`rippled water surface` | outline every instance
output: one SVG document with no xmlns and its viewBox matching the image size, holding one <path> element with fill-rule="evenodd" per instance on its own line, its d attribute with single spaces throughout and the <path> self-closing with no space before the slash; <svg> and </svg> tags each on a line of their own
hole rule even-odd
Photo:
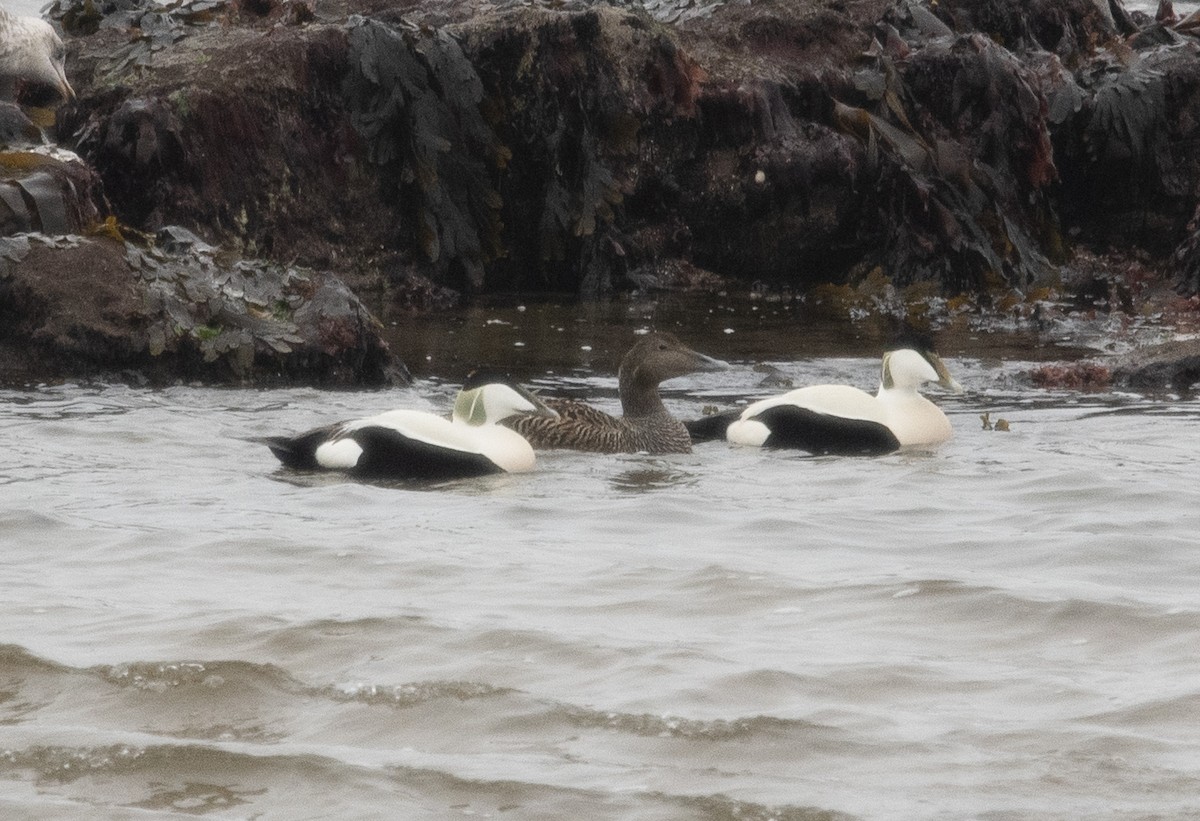
<svg viewBox="0 0 1200 821">
<path fill-rule="evenodd" d="M 940 452 L 869 459 L 808 458 L 707 444 L 682 457 L 542 455 L 537 473 L 430 485 L 376 485 L 284 472 L 253 438 L 399 406 L 447 409 L 455 386 L 423 372 L 415 387 L 383 392 L 62 386 L 0 391 L 0 567 L 0 818 L 211 818 L 814 819 L 1182 819 L 1200 816 L 1200 504 L 1196 399 L 1034 391 L 1021 374 L 1062 349 L 1008 337 L 963 336 L 947 353 L 966 395 L 941 398 L 957 434 Z M 731 335 L 715 328 L 698 347 L 734 362 L 734 370 L 669 382 L 668 404 L 682 416 L 766 391 L 752 365 L 765 358 L 797 384 L 837 380 L 872 387 L 879 361 L 855 344 L 769 342 L 735 322 Z M 464 316 L 441 339 L 493 333 L 492 358 L 507 350 L 543 390 L 583 393 L 616 410 L 613 345 L 633 339 L 620 323 L 561 333 L 547 316 L 529 324 L 563 336 L 557 355 L 523 353 L 520 311 Z M 433 326 L 406 341 L 409 361 L 451 371 L 468 344 L 435 347 Z M 981 413 L 1010 422 L 1009 432 L 983 429 Z"/>
</svg>

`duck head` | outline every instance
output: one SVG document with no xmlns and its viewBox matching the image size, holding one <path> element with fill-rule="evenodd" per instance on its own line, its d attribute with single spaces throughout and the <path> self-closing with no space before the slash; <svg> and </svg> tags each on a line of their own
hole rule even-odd
<svg viewBox="0 0 1200 821">
<path fill-rule="evenodd" d="M 963 388 L 949 373 L 944 363 L 939 356 L 931 351 L 920 351 L 909 348 L 903 348 L 885 353 L 882 361 L 881 390 L 915 390 L 927 382 L 934 382 L 955 393 L 963 393 Z"/>
<path fill-rule="evenodd" d="M 620 365 L 619 376 L 621 380 L 630 379 L 636 382 L 650 382 L 654 384 L 676 377 L 698 372 L 727 370 L 730 366 L 725 362 L 699 353 L 689 348 L 672 334 L 665 332 L 655 332 L 642 337 L 626 354 Z"/>
<path fill-rule="evenodd" d="M 502 377 L 476 372 L 468 377 L 456 399 L 453 412 L 453 420 L 475 426 L 496 423 L 502 419 L 521 414 L 558 418 L 559 414 L 548 406 L 526 389 Z"/>
<path fill-rule="evenodd" d="M 46 21 L 36 18 L 7 15 L 1 34 L 5 42 L 0 47 L 0 90 L 5 98 L 16 101 L 18 84 L 34 84 L 55 90 L 64 102 L 75 99 L 75 94 L 65 75 L 65 46 L 56 31 Z"/>
<path fill-rule="evenodd" d="M 662 407 L 656 387 L 665 380 L 698 372 L 729 370 L 728 363 L 699 353 L 689 348 L 671 333 L 655 332 L 643 336 L 627 353 L 621 363 L 618 376 L 623 412 L 626 416 L 637 416 L 656 411 Z"/>
</svg>

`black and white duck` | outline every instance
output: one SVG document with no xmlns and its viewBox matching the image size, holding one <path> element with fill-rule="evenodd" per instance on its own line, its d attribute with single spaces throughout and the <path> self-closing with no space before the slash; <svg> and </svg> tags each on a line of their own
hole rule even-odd
<svg viewBox="0 0 1200 821">
<path fill-rule="evenodd" d="M 357 477 L 381 479 L 444 479 L 533 470 L 536 461 L 533 449 L 521 435 L 496 423 L 501 420 L 525 414 L 553 419 L 558 415 L 525 389 L 490 373 L 471 376 L 458 393 L 451 418 L 420 410 L 394 410 L 358 420 L 322 427 L 296 436 L 267 437 L 264 441 L 285 466 L 299 469 L 340 471 Z"/>
<path fill-rule="evenodd" d="M 562 399 L 545 399 L 546 404 L 558 413 L 558 419 L 527 416 L 507 419 L 502 423 L 524 436 L 536 449 L 558 448 L 600 453 L 648 453 L 653 454 L 686 453 L 691 451 L 691 438 L 683 423 L 671 415 L 663 403 L 659 391 L 660 382 L 696 372 L 725 370 L 729 364 L 691 350 L 672 334 L 665 332 L 653 332 L 643 337 L 626 353 L 620 365 L 618 379 L 622 416 L 613 416 L 581 402 Z"/>
<path fill-rule="evenodd" d="M 932 448 L 950 439 L 954 432 L 944 412 L 917 391 L 924 383 L 933 382 L 958 393 L 962 388 L 950 375 L 943 361 L 934 352 L 903 348 L 883 354 L 880 386 L 875 396 L 849 385 L 818 385 L 801 388 L 752 403 L 743 410 L 723 413 L 686 423 L 695 441 L 723 438 L 734 444 L 760 447 L 800 449 L 814 454 L 877 455 L 899 450 Z"/>
</svg>

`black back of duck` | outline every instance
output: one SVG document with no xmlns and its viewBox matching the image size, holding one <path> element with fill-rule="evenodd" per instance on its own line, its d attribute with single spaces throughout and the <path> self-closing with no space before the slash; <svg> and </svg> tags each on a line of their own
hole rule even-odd
<svg viewBox="0 0 1200 821">
<path fill-rule="evenodd" d="M 683 423 L 666 412 L 643 417 L 615 417 L 582 403 L 570 400 L 545 399 L 545 403 L 559 413 L 560 419 L 532 417 L 514 417 L 501 422 L 520 434 L 536 449 L 567 449 L 606 454 L 643 452 L 658 454 L 691 452 L 691 439 Z"/>
</svg>

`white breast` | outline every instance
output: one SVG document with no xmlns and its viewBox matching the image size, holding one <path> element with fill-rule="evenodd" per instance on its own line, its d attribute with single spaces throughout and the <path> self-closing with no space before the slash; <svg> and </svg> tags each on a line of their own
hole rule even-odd
<svg viewBox="0 0 1200 821">
<path fill-rule="evenodd" d="M 887 424 L 903 447 L 917 447 L 937 445 L 952 438 L 953 430 L 947 417 L 936 405 L 915 391 L 892 390 L 881 391 L 877 401 L 886 415 Z"/>
</svg>

